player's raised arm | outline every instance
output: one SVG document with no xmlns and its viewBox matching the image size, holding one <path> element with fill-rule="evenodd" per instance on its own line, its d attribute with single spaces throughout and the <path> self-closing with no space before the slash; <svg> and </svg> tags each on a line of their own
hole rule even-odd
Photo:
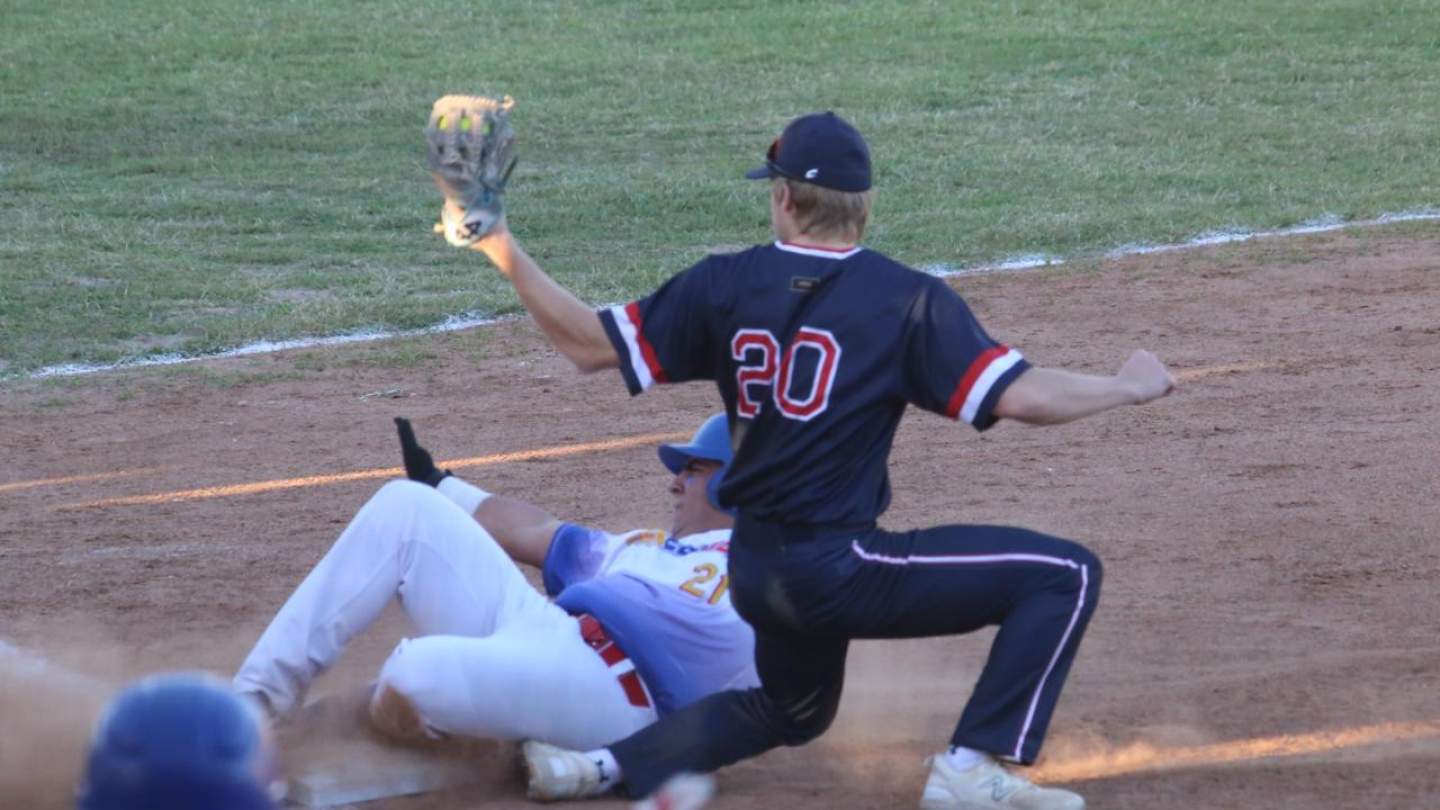
<svg viewBox="0 0 1440 810">
<path fill-rule="evenodd" d="M 512 559 L 538 567 L 543 565 L 554 536 L 562 522 L 541 508 L 528 502 L 487 492 L 436 466 L 430 453 L 417 443 L 411 423 L 398 416 L 395 420 L 400 440 L 407 478 L 433 487 L 473 516 Z"/>
<path fill-rule="evenodd" d="M 1048 368 L 1032 367 L 1026 370 L 1004 390 L 993 409 L 994 415 L 1033 425 L 1052 425 L 1068 422 L 1120 406 L 1142 404 L 1167 395 L 1176 385 L 1175 378 L 1155 355 L 1147 351 L 1136 350 L 1115 376 L 1097 376 Z"/>
<path fill-rule="evenodd" d="M 606 335 L 598 314 L 547 275 L 519 244 L 502 219 L 484 238 L 470 247 L 485 254 L 490 260 L 512 283 L 522 302 L 555 348 L 565 356 L 583 373 L 619 367 L 619 357 Z"/>
<path fill-rule="evenodd" d="M 631 395 L 639 394 L 656 383 L 681 382 L 697 379 L 713 379 L 713 351 L 703 315 L 706 302 L 714 301 L 715 256 L 709 256 L 669 280 L 653 293 L 637 301 L 594 312 L 545 274 L 521 247 L 502 219 L 487 235 L 473 244 L 473 249 L 483 252 L 512 282 L 525 305 L 555 347 L 563 353 L 584 373 L 617 367 Z"/>
<path fill-rule="evenodd" d="M 553 345 L 584 373 L 618 367 L 619 358 L 606 337 L 597 314 L 546 275 L 509 233 L 504 216 L 504 192 L 514 166 L 515 135 L 508 117 L 515 104 L 509 96 L 499 99 L 476 96 L 447 95 L 436 101 L 425 129 L 427 167 L 445 199 L 437 229 L 453 247 L 468 247 L 484 253 L 512 282 L 520 298 Z"/>
</svg>

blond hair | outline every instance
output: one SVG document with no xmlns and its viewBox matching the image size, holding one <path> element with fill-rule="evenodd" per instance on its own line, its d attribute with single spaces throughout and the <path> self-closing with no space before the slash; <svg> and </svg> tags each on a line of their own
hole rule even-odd
<svg viewBox="0 0 1440 810">
<path fill-rule="evenodd" d="M 835 190 L 788 178 L 779 178 L 779 182 L 787 183 L 795 209 L 795 220 L 802 234 L 831 237 L 838 237 L 857 243 L 862 239 L 870 214 L 873 191 L 849 192 Z"/>
</svg>

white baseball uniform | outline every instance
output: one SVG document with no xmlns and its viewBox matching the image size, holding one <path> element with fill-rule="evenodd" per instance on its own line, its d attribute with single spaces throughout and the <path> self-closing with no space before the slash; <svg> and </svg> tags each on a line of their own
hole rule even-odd
<svg viewBox="0 0 1440 810">
<path fill-rule="evenodd" d="M 758 685 L 753 663 L 753 633 L 732 608 L 728 592 L 728 529 L 673 538 L 655 530 L 613 534 L 566 523 L 554 535 L 542 572 L 553 603 L 531 586 L 515 563 L 465 508 L 474 506 L 447 477 L 439 490 L 411 481 L 390 481 L 369 500 L 273 619 L 233 679 L 237 690 L 263 693 L 277 711 L 285 713 L 301 702 L 308 684 L 337 660 L 348 641 L 375 621 L 391 598 L 398 598 L 421 635 L 398 643 L 378 678 L 411 700 L 429 733 L 501 739 L 536 739 L 573 749 L 594 749 L 626 736 L 669 712 L 715 691 Z"/>
</svg>

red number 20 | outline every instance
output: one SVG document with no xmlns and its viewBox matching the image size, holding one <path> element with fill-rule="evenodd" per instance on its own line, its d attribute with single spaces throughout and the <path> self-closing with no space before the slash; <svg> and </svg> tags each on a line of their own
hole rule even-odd
<svg viewBox="0 0 1440 810">
<path fill-rule="evenodd" d="M 737 365 L 737 414 L 743 418 L 754 418 L 760 411 L 763 399 L 752 396 L 753 387 L 764 386 L 769 387 L 776 405 L 785 417 L 801 421 L 809 421 L 827 408 L 842 349 L 831 331 L 802 326 L 782 355 L 780 344 L 769 330 L 741 329 L 732 337 L 731 354 Z M 801 398 L 792 397 L 790 390 L 796 363 L 810 361 L 816 363 L 810 390 Z"/>
</svg>

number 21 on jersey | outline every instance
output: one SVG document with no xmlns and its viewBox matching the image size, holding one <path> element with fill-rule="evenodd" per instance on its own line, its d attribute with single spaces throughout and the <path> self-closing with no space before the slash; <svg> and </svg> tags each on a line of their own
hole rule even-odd
<svg viewBox="0 0 1440 810">
<path fill-rule="evenodd" d="M 719 567 L 711 563 L 703 563 L 694 567 L 693 572 L 697 575 L 687 580 L 679 586 L 681 590 L 712 605 L 717 604 L 728 589 L 729 583 L 728 574 L 721 574 L 719 582 L 715 587 L 713 591 L 707 594 L 708 584 L 719 572 Z"/>
<path fill-rule="evenodd" d="M 827 408 L 841 353 L 841 346 L 830 331 L 803 325 L 784 351 L 771 331 L 760 329 L 739 329 L 731 339 L 731 357 L 736 362 L 737 414 L 743 418 L 753 418 L 760 412 L 765 397 L 762 389 L 768 388 L 772 399 L 783 416 L 800 421 L 809 421 Z M 797 393 L 791 390 L 796 367 L 812 368 L 809 390 Z"/>
</svg>

